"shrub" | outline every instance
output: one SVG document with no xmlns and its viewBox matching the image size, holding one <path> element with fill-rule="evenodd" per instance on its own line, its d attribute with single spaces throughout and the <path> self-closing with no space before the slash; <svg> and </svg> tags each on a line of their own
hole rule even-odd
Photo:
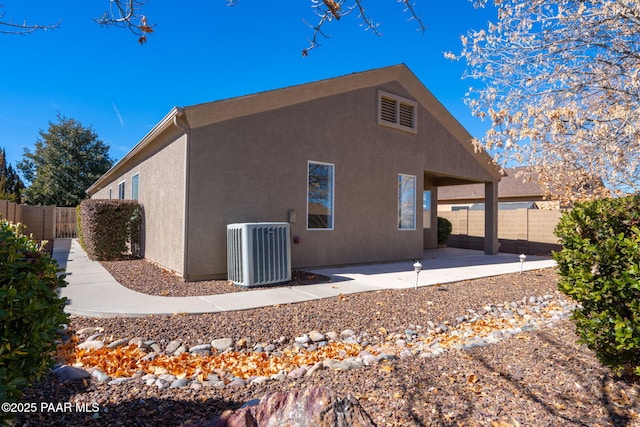
<svg viewBox="0 0 640 427">
<path fill-rule="evenodd" d="M 140 256 L 142 251 L 141 244 L 141 230 L 143 219 L 143 213 L 141 205 L 136 200 L 109 200 L 98 199 L 94 200 L 84 200 L 80 205 L 80 221 L 84 248 L 89 258 L 93 260 L 114 260 L 119 259 L 128 252 L 135 256 Z"/>
<path fill-rule="evenodd" d="M 0 350 L 0 402 L 9 402 L 16 401 L 21 397 L 23 389 L 29 384 L 40 379 L 50 368 L 52 361 L 51 354 L 56 348 L 55 342 L 56 330 L 63 324 L 68 322 L 68 317 L 63 311 L 67 298 L 58 298 L 57 289 L 66 285 L 63 276 L 57 276 L 59 269 L 56 262 L 32 239 L 22 234 L 21 226 L 12 224 L 6 220 L 0 220 L 0 329 L 1 333 Z"/>
<path fill-rule="evenodd" d="M 85 247 L 82 231 L 81 222 L 81 213 L 80 205 L 76 205 L 76 226 L 78 241 L 81 247 L 84 249 Z"/>
<path fill-rule="evenodd" d="M 572 318 L 576 326 L 580 341 L 593 350 L 602 363 L 630 379 L 640 379 L 640 196 L 628 196 L 620 199 L 607 199 L 577 204 L 573 210 L 564 214 L 556 228 L 556 234 L 564 248 L 553 255 L 559 266 L 559 289 L 581 304 L 575 311 Z"/>
<path fill-rule="evenodd" d="M 451 222 L 447 219 L 442 217 L 437 217 L 437 240 L 439 245 L 447 244 L 446 243 L 452 231 L 452 226 Z"/>
</svg>

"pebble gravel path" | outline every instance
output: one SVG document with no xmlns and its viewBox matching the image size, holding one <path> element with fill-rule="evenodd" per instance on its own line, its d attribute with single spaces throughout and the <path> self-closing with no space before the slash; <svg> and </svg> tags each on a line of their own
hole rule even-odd
<svg viewBox="0 0 640 427">
<path fill-rule="evenodd" d="M 553 269 L 548 269 L 411 290 L 369 292 L 298 304 L 227 313 L 99 319 L 76 317 L 61 334 L 61 363 L 48 378 L 25 394 L 25 402 L 60 400 L 95 404 L 96 412 L 22 414 L 18 420 L 25 425 L 58 425 L 62 418 L 66 425 L 82 425 L 90 421 L 113 425 L 156 425 L 171 420 L 171 425 L 187 425 L 213 418 L 224 410 L 236 408 L 269 392 L 318 384 L 327 385 L 340 394 L 353 394 L 378 425 L 479 425 L 502 426 L 533 425 L 640 425 L 638 386 L 616 381 L 587 348 L 577 345 L 573 327 L 567 319 L 575 305 L 556 291 L 557 278 Z"/>
</svg>

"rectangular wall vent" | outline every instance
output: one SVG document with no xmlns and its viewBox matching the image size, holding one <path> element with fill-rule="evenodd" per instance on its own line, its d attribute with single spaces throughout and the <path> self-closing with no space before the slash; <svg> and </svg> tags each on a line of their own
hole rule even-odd
<svg viewBox="0 0 640 427">
<path fill-rule="evenodd" d="M 290 242 L 290 231 L 288 223 L 239 223 L 227 225 L 227 251 L 228 279 L 238 285 L 250 287 L 285 282 L 291 280 Z"/>
<path fill-rule="evenodd" d="M 381 125 L 414 133 L 417 133 L 417 122 L 416 118 L 417 110 L 417 102 L 403 97 L 379 90 L 378 93 L 378 123 Z"/>
</svg>

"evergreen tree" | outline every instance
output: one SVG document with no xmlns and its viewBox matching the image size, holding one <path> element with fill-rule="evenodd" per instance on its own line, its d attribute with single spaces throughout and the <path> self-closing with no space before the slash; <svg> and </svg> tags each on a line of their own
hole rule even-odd
<svg viewBox="0 0 640 427">
<path fill-rule="evenodd" d="M 65 207 L 72 207 L 78 205 L 86 196 L 85 190 L 112 166 L 113 162 L 108 153 L 110 147 L 99 139 L 96 133 L 90 128 L 83 127 L 81 123 L 73 119 L 69 119 L 59 114 L 57 123 L 49 122 L 48 132 L 40 131 L 41 139 L 36 141 L 34 152 L 26 148 L 22 160 L 16 165 L 30 185 L 23 193 L 23 197 L 27 203 L 34 205 L 53 205 Z"/>
<path fill-rule="evenodd" d="M 6 159 L 6 152 L 3 147 L 0 151 L 0 199 L 20 203 L 21 199 L 21 193 L 24 188 L 24 184 L 17 173 L 10 164 L 7 164 Z"/>
</svg>

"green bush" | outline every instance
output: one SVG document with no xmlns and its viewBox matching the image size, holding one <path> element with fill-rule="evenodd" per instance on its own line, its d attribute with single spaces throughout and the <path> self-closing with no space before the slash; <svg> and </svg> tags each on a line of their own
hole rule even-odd
<svg viewBox="0 0 640 427">
<path fill-rule="evenodd" d="M 560 281 L 558 288 L 580 304 L 572 316 L 581 341 L 594 351 L 602 363 L 630 379 L 640 379 L 640 195 L 614 199 L 607 199 L 577 204 L 574 209 L 564 214 L 555 230 L 563 249 L 553 255 L 559 266 Z"/>
<path fill-rule="evenodd" d="M 93 260 L 114 260 L 121 259 L 124 255 L 129 253 L 134 256 L 140 257 L 142 255 L 141 232 L 144 214 L 141 206 L 136 200 L 120 200 L 93 199 L 80 202 L 80 218 L 83 246 L 89 258 Z"/>
<path fill-rule="evenodd" d="M 59 269 L 56 262 L 32 239 L 22 234 L 21 226 L 13 224 L 3 219 L 0 223 L 0 329 L 1 333 L 0 350 L 0 402 L 15 402 L 21 397 L 23 389 L 29 384 L 40 379 L 48 370 L 52 363 L 51 352 L 55 351 L 56 330 L 63 324 L 68 322 L 68 317 L 63 311 L 67 298 L 58 298 L 57 289 L 66 285 L 64 278 L 57 275 Z"/>
<path fill-rule="evenodd" d="M 452 231 L 452 226 L 451 222 L 447 219 L 442 217 L 437 217 L 437 240 L 439 245 L 447 244 L 446 243 Z"/>
<path fill-rule="evenodd" d="M 84 250 L 85 246 L 82 232 L 81 221 L 81 212 L 80 205 L 76 205 L 76 226 L 78 242 Z"/>
</svg>

